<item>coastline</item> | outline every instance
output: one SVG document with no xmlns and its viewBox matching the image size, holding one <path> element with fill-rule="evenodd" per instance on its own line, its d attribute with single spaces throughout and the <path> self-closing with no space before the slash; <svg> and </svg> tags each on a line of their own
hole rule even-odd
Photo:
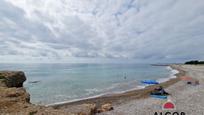
<svg viewBox="0 0 204 115">
<path fill-rule="evenodd" d="M 204 85 L 204 66 L 202 65 L 187 65 L 181 64 L 179 65 L 174 65 L 174 68 L 178 70 L 182 70 L 183 74 L 183 75 L 191 78 L 199 82 L 198 84 L 190 84 L 186 82 L 189 82 L 185 80 L 181 80 L 165 88 L 165 89 L 170 95 L 169 97 L 168 95 L 168 100 L 159 99 L 150 97 L 148 98 L 137 99 L 126 102 L 119 105 L 114 105 L 114 110 L 102 113 L 96 114 L 99 115 L 153 115 L 164 114 L 195 115 L 204 115 L 204 108 L 203 110 L 204 104 L 204 91 L 203 93 Z M 174 103 L 175 107 L 175 109 L 171 110 L 164 110 L 163 107 L 164 103 L 168 102 L 169 101 L 170 101 Z"/>
<path fill-rule="evenodd" d="M 35 114 L 39 115 L 44 114 L 51 114 L 55 115 L 59 114 L 64 115 L 139 115 L 154 114 L 155 112 L 164 113 L 168 111 L 162 109 L 163 104 L 168 100 L 157 99 L 150 97 L 149 94 L 154 88 L 158 86 L 158 85 L 149 86 L 143 89 L 135 90 L 119 94 L 105 96 L 92 98 L 93 99 L 88 99 L 62 104 L 46 107 L 37 105 L 30 103 L 29 99 L 30 99 L 29 95 L 26 91 L 22 86 L 22 84 L 25 80 L 25 75 L 24 77 L 22 72 L 22 74 L 18 74 L 19 72 L 7 72 L 1 72 L 1 81 L 4 77 L 8 77 L 9 79 L 13 79 L 12 85 L 6 84 L 7 86 L 4 85 L 2 81 L 0 89 L 2 93 L 0 95 L 2 98 L 0 101 L 0 113 L 5 114 Z M 203 106 L 204 108 L 204 95 L 203 91 L 204 87 L 204 66 L 188 65 L 171 65 L 172 68 L 178 70 L 180 73 L 176 74 L 177 78 L 171 79 L 161 84 L 169 94 L 171 95 L 167 97 L 175 104 L 176 108 L 177 109 L 171 110 L 168 112 L 179 112 L 177 113 L 184 112 L 188 115 L 203 115 L 204 113 Z M 198 85 L 191 84 L 187 84 L 187 81 L 181 80 L 180 76 L 187 76 L 199 81 Z M 113 108 L 113 109 L 105 111 L 101 109 L 103 106 L 108 104 L 108 106 Z M 18 78 L 19 84 L 15 84 L 18 82 L 13 78 Z"/>
<path fill-rule="evenodd" d="M 52 107 L 56 109 L 60 109 L 71 108 L 74 106 L 83 104 L 85 103 L 96 104 L 96 106 L 99 106 L 105 103 L 110 103 L 113 105 L 118 105 L 132 100 L 139 99 L 143 99 L 149 97 L 149 93 L 155 88 L 159 86 L 164 86 L 162 87 L 166 88 L 174 84 L 180 80 L 179 77 L 185 75 L 185 71 L 184 71 L 177 66 L 173 65 L 166 65 L 164 66 L 168 66 L 174 70 L 178 70 L 178 73 L 175 74 L 176 77 L 174 78 L 171 76 L 170 76 L 164 80 L 164 81 L 157 85 L 155 85 L 147 86 L 143 88 L 139 88 L 131 89 L 127 91 L 122 91 L 124 92 L 110 94 L 106 95 L 107 94 L 98 95 L 91 97 L 79 99 L 63 102 L 61 102 L 53 104 L 45 105 L 48 107 Z"/>
</svg>

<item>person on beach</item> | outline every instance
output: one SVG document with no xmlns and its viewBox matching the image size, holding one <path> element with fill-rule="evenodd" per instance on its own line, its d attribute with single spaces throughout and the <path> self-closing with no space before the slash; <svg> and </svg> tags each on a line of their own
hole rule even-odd
<svg viewBox="0 0 204 115">
<path fill-rule="evenodd" d="M 168 95 L 170 94 L 166 92 L 162 86 L 160 86 L 156 88 L 155 87 L 154 91 L 151 92 L 151 95 Z"/>
</svg>

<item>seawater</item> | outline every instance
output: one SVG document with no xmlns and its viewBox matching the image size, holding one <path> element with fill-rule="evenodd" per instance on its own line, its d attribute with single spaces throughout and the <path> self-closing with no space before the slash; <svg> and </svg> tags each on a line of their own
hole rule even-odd
<svg viewBox="0 0 204 115">
<path fill-rule="evenodd" d="M 148 64 L 61 64 L 63 63 L 57 64 L 41 64 L 0 64 L 0 70 L 17 70 L 24 71 L 27 77 L 27 81 L 24 84 L 24 86 L 31 96 L 31 102 L 37 104 L 45 105 L 68 101 L 96 96 L 100 95 L 118 93 L 126 91 L 143 87 L 144 85 L 139 83 L 141 80 L 150 79 L 154 79 L 160 82 L 166 81 L 170 77 L 174 77 L 174 75 L 178 71 L 173 70 L 169 67 L 161 66 L 152 66 Z"/>
</svg>

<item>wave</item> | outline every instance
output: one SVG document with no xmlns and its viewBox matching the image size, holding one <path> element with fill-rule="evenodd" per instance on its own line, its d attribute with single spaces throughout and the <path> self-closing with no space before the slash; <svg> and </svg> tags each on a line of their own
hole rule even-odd
<svg viewBox="0 0 204 115">
<path fill-rule="evenodd" d="M 82 101 L 84 100 L 96 98 L 105 96 L 109 96 L 119 94 L 125 93 L 131 91 L 137 90 L 145 88 L 144 86 L 137 86 L 137 87 L 130 89 L 122 91 L 109 92 L 103 93 L 93 96 L 83 98 L 75 99 L 67 101 L 60 102 L 44 105 L 48 107 L 49 106 L 62 105 L 63 104 L 75 102 Z"/>
<path fill-rule="evenodd" d="M 49 106 L 59 105 L 69 103 L 80 101 L 88 99 L 96 98 L 99 97 L 104 96 L 104 94 L 100 94 L 98 95 L 92 96 L 84 98 L 75 99 L 67 101 L 59 102 L 58 102 L 55 103 L 44 105 L 48 107 Z"/>
<path fill-rule="evenodd" d="M 166 78 L 161 78 L 157 80 L 157 82 L 162 83 L 170 80 L 171 79 L 176 78 L 176 74 L 180 73 L 179 72 L 179 71 L 174 69 L 169 66 L 167 66 L 166 69 L 170 71 L 170 73 L 168 77 Z"/>
</svg>

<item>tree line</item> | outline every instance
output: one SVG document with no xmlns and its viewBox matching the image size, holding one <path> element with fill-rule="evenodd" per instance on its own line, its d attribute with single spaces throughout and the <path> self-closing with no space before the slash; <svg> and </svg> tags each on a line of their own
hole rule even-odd
<svg viewBox="0 0 204 115">
<path fill-rule="evenodd" d="M 196 64 L 194 65 L 200 64 L 204 64 L 204 61 L 194 60 L 189 61 L 185 62 L 185 64 Z"/>
</svg>

